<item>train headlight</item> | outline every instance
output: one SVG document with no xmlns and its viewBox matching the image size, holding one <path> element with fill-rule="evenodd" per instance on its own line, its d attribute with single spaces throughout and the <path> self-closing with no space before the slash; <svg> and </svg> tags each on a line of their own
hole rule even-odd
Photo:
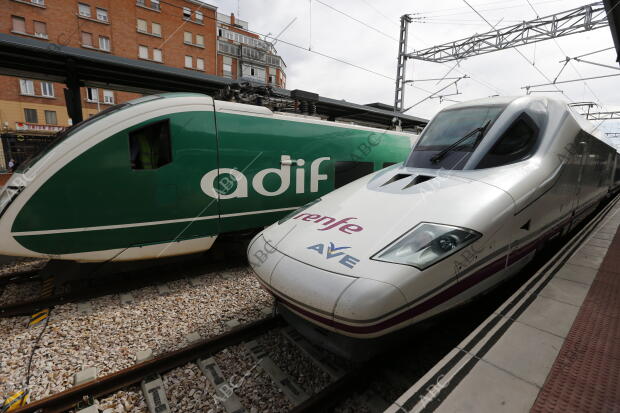
<svg viewBox="0 0 620 413">
<path fill-rule="evenodd" d="M 452 226 L 429 223 L 421 223 L 372 257 L 375 260 L 406 265 L 410 265 L 422 270 L 451 255 L 480 238 L 481 234 L 472 230 Z"/>
</svg>

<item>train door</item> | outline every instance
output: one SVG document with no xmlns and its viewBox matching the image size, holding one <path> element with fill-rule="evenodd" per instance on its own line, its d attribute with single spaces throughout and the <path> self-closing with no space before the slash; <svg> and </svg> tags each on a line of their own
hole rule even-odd
<svg viewBox="0 0 620 413">
<path fill-rule="evenodd" d="M 148 237 L 154 242 L 163 240 L 180 241 L 218 234 L 218 210 L 217 199 L 208 199 L 201 190 L 200 183 L 205 170 L 217 168 L 217 144 L 213 111 L 192 111 L 172 114 L 155 118 L 128 130 L 128 137 L 130 152 L 132 192 L 131 196 L 135 200 L 128 208 L 133 209 L 139 207 L 144 220 L 162 222 L 152 230 L 158 233 Z"/>
</svg>

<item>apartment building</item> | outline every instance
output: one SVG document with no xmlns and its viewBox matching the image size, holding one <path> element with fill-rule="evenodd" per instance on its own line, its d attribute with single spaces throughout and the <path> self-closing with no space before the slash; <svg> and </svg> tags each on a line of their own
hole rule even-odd
<svg viewBox="0 0 620 413">
<path fill-rule="evenodd" d="M 248 30 L 248 23 L 217 12 L 216 7 L 197 0 L 0 0 L 0 32 L 20 36 L 32 37 L 42 41 L 171 66 L 236 79 L 246 78 L 285 87 L 285 65 L 271 44 Z M 55 133 L 72 124 L 66 110 L 63 84 L 34 79 L 0 76 L 0 170 L 13 158 L 19 163 L 48 142 Z M 82 88 L 81 94 L 84 119 L 115 104 L 139 97 L 135 93 L 93 88 Z"/>
<path fill-rule="evenodd" d="M 228 15 L 217 13 L 217 75 L 237 79 L 244 79 L 263 82 L 282 88 L 286 88 L 285 64 L 282 58 L 278 55 L 272 43 L 261 39 L 255 34 L 249 31 L 247 22 Z"/>
</svg>

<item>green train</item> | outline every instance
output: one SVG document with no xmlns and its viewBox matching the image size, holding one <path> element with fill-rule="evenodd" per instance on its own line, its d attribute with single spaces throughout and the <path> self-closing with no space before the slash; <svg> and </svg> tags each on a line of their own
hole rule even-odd
<svg viewBox="0 0 620 413">
<path fill-rule="evenodd" d="M 114 106 L 62 132 L 48 148 L 18 170 L 0 193 L 0 254 L 88 262 L 141 260 L 207 251 L 219 235 L 269 225 L 300 206 L 358 178 L 405 159 L 417 137 L 413 134 L 321 120 L 313 117 L 273 112 L 265 107 L 216 100 L 204 94 L 173 93 L 148 96 Z"/>
</svg>

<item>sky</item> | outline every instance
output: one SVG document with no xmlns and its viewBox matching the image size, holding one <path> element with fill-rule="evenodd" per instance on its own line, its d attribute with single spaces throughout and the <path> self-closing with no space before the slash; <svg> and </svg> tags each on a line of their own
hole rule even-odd
<svg viewBox="0 0 620 413">
<path fill-rule="evenodd" d="M 415 2 L 398 0 L 209 0 L 222 13 L 232 13 L 249 22 L 249 29 L 263 35 L 277 36 L 287 25 L 291 24 L 280 36 L 276 48 L 286 63 L 287 89 L 301 89 L 316 92 L 322 96 L 359 103 L 383 102 L 393 106 L 400 18 L 404 14 L 412 14 L 414 19 L 409 28 L 409 51 L 418 50 L 489 31 L 489 25 L 462 0 L 419 0 Z M 462 61 L 455 67 L 455 62 L 441 63 L 407 60 L 407 80 L 415 80 L 405 91 L 405 107 L 414 106 L 406 114 L 428 118 L 456 101 L 463 101 L 495 95 L 525 95 L 525 86 L 545 83 L 559 76 L 557 81 L 620 73 L 615 69 L 572 61 L 560 72 L 567 57 L 573 57 L 614 46 L 609 27 L 599 29 L 520 47 L 472 57 Z M 580 0 L 467 0 L 483 17 L 498 28 L 582 6 L 591 2 Z M 572 102 L 594 102 L 601 106 L 592 111 L 620 109 L 620 76 L 601 79 L 539 87 L 530 90 L 555 91 L 549 94 Z M 423 80 L 441 78 L 447 74 L 447 78 L 470 76 L 457 82 L 459 94 L 442 99 L 426 97 L 454 81 L 448 78 L 442 82 Z M 584 58 L 619 68 L 614 49 L 588 56 Z M 620 132 L 620 121 L 606 121 L 599 128 L 605 132 Z M 457 93 L 453 84 L 437 95 Z"/>
</svg>

